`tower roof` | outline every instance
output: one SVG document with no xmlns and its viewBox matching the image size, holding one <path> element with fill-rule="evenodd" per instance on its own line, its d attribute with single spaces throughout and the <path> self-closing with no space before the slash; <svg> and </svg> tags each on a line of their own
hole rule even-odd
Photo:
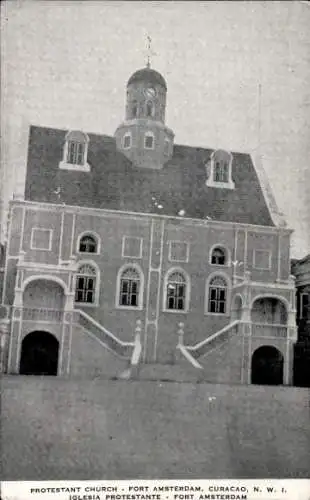
<svg viewBox="0 0 310 500">
<path fill-rule="evenodd" d="M 165 81 L 162 75 L 158 72 L 148 67 L 145 67 L 145 68 L 138 70 L 134 73 L 132 75 L 129 79 L 127 85 L 127 86 L 133 83 L 139 82 L 143 82 L 151 84 L 159 84 L 165 88 L 167 91 L 167 86 Z"/>
</svg>

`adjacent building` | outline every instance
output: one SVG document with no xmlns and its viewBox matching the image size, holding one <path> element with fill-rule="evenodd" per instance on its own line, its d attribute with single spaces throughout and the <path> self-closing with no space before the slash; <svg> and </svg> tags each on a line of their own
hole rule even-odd
<svg viewBox="0 0 310 500">
<path fill-rule="evenodd" d="M 279 219 L 262 174 L 248 154 L 175 144 L 173 131 L 165 124 L 167 83 L 157 71 L 147 67 L 135 72 L 128 80 L 125 117 L 113 136 L 35 126 L 30 126 L 26 180 L 24 198 L 11 201 L 4 271 L 0 327 L 2 331 L 3 361 L 8 373 L 61 375 L 66 376 L 142 376 L 150 366 L 158 375 L 179 370 L 183 378 L 192 377 L 215 382 L 283 384 L 292 384 L 294 343 L 297 337 L 295 317 L 295 284 L 290 271 L 290 230 Z"/>
<path fill-rule="evenodd" d="M 294 385 L 310 387 L 310 254 L 301 259 L 292 261 L 292 273 L 296 278 L 296 304 L 297 312 L 296 317 L 298 329 L 298 340 L 295 346 Z"/>
</svg>

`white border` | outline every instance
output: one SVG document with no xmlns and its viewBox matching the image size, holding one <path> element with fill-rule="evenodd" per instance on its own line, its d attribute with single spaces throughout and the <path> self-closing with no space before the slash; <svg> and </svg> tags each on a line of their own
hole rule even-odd
<svg viewBox="0 0 310 500">
<path fill-rule="evenodd" d="M 143 244 L 143 238 L 141 237 L 132 236 L 128 235 L 123 235 L 122 240 L 122 258 L 133 258 L 140 259 L 142 258 Z M 125 253 L 125 249 L 126 239 L 135 239 L 140 240 L 140 244 L 139 255 L 126 255 Z"/>
<path fill-rule="evenodd" d="M 270 270 L 272 266 L 271 267 L 272 261 L 272 253 L 270 250 L 262 249 L 253 249 L 253 253 L 252 260 L 253 268 L 259 270 Z M 256 262 L 256 254 L 257 252 L 261 252 L 268 253 L 268 267 L 257 267 Z"/>
<path fill-rule="evenodd" d="M 52 249 L 53 229 L 41 227 L 35 227 L 37 226 L 33 227 L 32 227 L 31 231 L 30 248 L 32 250 L 47 251 L 51 251 Z M 44 248 L 36 247 L 33 246 L 34 232 L 35 231 L 42 231 L 49 232 L 49 244 L 48 248 Z"/>
</svg>

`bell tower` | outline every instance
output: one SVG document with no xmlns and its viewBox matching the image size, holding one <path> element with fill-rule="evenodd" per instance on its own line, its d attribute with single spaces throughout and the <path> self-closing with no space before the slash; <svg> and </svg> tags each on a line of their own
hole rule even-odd
<svg viewBox="0 0 310 500">
<path fill-rule="evenodd" d="M 160 169 L 171 157 L 173 153 L 173 144 L 174 134 L 172 130 L 165 126 L 165 121 L 166 99 L 167 89 L 166 82 L 160 73 L 150 68 L 149 56 L 146 68 L 144 68 L 136 71 L 129 79 L 127 85 L 127 91 L 125 117 L 125 121 L 119 125 L 115 133 L 116 144 L 118 149 L 124 153 L 135 165 L 140 167 Z"/>
</svg>

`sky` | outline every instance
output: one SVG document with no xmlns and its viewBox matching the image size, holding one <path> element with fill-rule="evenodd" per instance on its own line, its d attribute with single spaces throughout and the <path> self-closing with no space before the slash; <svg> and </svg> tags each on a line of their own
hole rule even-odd
<svg viewBox="0 0 310 500">
<path fill-rule="evenodd" d="M 116 128 L 124 118 L 127 80 L 135 70 L 145 66 L 147 35 L 153 39 L 151 65 L 165 77 L 168 86 L 166 124 L 175 131 L 175 143 L 252 153 L 253 157 L 260 156 L 278 204 L 294 233 L 292 244 L 292 256 L 301 257 L 310 252 L 310 3 L 295 1 L 265 2 L 246 2 L 222 1 L 202 2 L 60 1 L 10 0 L 2 3 L 1 27 L 2 31 L 2 69 L 1 120 L 2 130 L 1 179 L 5 186 L 4 195 L 5 203 L 13 191 L 22 193 L 26 166 L 28 129 L 31 124 L 113 135 Z"/>
</svg>

